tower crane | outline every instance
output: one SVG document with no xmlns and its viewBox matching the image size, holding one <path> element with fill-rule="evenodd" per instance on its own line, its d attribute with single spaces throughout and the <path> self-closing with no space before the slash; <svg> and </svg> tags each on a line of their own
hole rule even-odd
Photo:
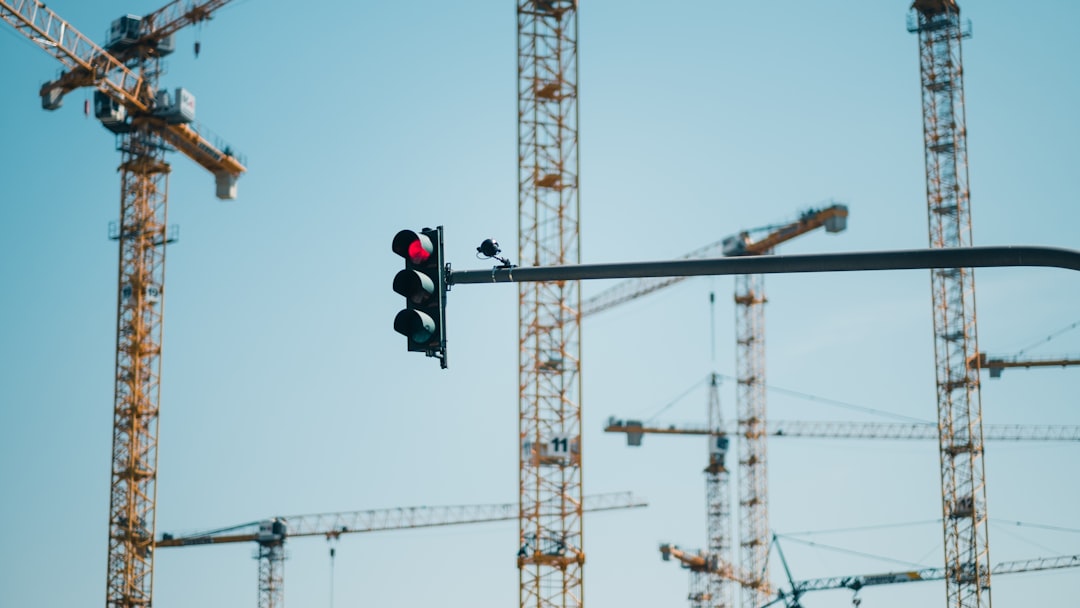
<svg viewBox="0 0 1080 608">
<path fill-rule="evenodd" d="M 753 608 L 769 593 L 768 557 L 767 462 L 765 431 L 766 414 L 764 352 L 764 275 L 739 275 L 735 277 L 737 390 L 736 395 L 737 420 L 739 431 L 739 538 L 741 550 L 740 567 L 752 577 L 743 585 L 742 606 Z M 770 229 L 759 239 L 753 239 L 749 230 L 722 241 L 723 255 L 728 256 L 769 255 L 776 246 L 819 227 L 831 233 L 845 231 L 848 212 L 846 205 L 835 204 L 825 209 L 806 211 L 793 223 Z"/>
<path fill-rule="evenodd" d="M 952 608 L 981 608 L 990 606 L 990 567 L 980 381 L 978 369 L 970 364 L 978 358 L 974 276 L 971 268 L 932 269 L 931 282 L 943 524 L 947 607 Z M 972 245 L 966 121 L 961 40 L 970 35 L 970 27 L 963 27 L 957 0 L 913 0 L 906 29 L 918 35 L 926 190 L 930 248 L 967 247 Z"/>
<path fill-rule="evenodd" d="M 799 600 L 802 595 L 811 591 L 842 589 L 850 589 L 856 593 L 864 587 L 914 582 L 941 580 L 948 580 L 950 575 L 947 568 L 925 568 L 916 570 L 900 571 L 872 574 L 820 578 L 791 582 L 791 589 L 778 591 L 776 598 L 764 604 L 761 608 L 782 602 L 788 608 L 802 608 Z M 1003 562 L 994 565 L 990 571 L 995 575 L 1020 573 L 1056 569 L 1080 567 L 1080 555 L 1065 555 L 1049 558 L 1040 558 Z M 856 598 L 853 602 L 856 607 L 861 602 Z M 975 573 L 968 572 L 969 577 Z"/>
<path fill-rule="evenodd" d="M 519 533 L 523 549 L 517 557 L 520 608 L 576 608 L 583 600 L 582 496 L 580 291 L 578 281 L 519 283 L 519 428 Z M 518 255 L 521 265 L 563 265 L 580 263 L 579 206 L 577 0 L 517 0 L 518 227 Z M 528 539 L 556 539 L 562 548 L 557 554 L 544 552 L 541 544 Z"/>
<path fill-rule="evenodd" d="M 738 384 L 737 397 L 739 448 L 739 512 L 740 568 L 754 575 L 743 586 L 742 603 L 745 608 L 753 608 L 763 602 L 768 590 L 768 522 L 766 477 L 764 335 L 764 275 L 738 275 L 735 289 Z M 793 222 L 746 230 L 688 254 L 687 258 L 710 257 L 719 252 L 726 256 L 769 255 L 777 246 L 820 227 L 833 234 L 845 230 L 849 213 L 846 205 L 833 202 L 825 208 L 804 210 Z M 595 313 L 675 283 L 685 277 L 640 279 L 625 281 L 585 301 L 582 306 L 582 315 Z"/>
<path fill-rule="evenodd" d="M 321 536 L 333 541 L 346 534 L 391 530 L 423 528 L 510 520 L 519 518 L 518 503 L 409 507 L 277 517 L 209 531 L 180 535 L 165 533 L 153 545 L 158 548 L 253 542 L 259 544 L 256 557 L 259 561 L 259 608 L 282 608 L 284 604 L 284 546 L 287 538 Z M 647 503 L 625 492 L 586 496 L 580 510 L 590 512 L 645 507 Z M 540 506 L 546 508 L 566 508 L 556 503 Z"/>
<path fill-rule="evenodd" d="M 177 0 L 144 17 L 126 16 L 113 21 L 105 48 L 94 43 L 39 0 L 0 0 L 0 17 L 66 67 L 60 77 L 40 87 L 43 109 L 54 110 L 61 106 L 64 95 L 79 87 L 94 88 L 94 114 L 115 137 L 121 156 L 121 219 L 109 236 L 120 243 L 114 408 L 106 600 L 107 606 L 121 608 L 150 607 L 152 598 L 153 546 L 156 507 L 157 455 L 165 246 L 176 239 L 166 228 L 167 188 L 170 166 L 165 159 L 166 151 L 177 150 L 215 175 L 218 198 L 235 198 L 237 178 L 246 170 L 239 157 L 194 122 L 194 97 L 182 88 L 171 92 L 158 87 L 162 58 L 174 50 L 173 34 L 185 26 L 205 21 L 229 0 L 194 2 Z"/>
</svg>

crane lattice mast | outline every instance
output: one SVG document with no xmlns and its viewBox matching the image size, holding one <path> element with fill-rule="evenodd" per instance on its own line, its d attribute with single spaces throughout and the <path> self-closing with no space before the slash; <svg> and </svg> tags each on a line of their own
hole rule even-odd
<svg viewBox="0 0 1080 608">
<path fill-rule="evenodd" d="M 764 602 L 770 592 L 768 500 L 764 310 L 764 274 L 735 276 L 736 353 L 735 358 L 737 373 L 736 405 L 738 433 L 738 462 L 740 567 L 750 578 L 743 583 L 741 602 L 744 608 L 756 608 Z M 845 230 L 848 211 L 845 205 L 834 204 L 826 209 L 806 212 L 796 223 L 777 229 L 759 241 L 750 241 L 745 233 L 726 244 L 725 255 L 766 255 L 772 253 L 775 246 L 820 226 L 833 233 Z"/>
<path fill-rule="evenodd" d="M 763 603 L 769 591 L 768 557 L 769 549 L 768 501 L 766 459 L 766 412 L 764 354 L 764 305 L 766 301 L 763 289 L 764 282 L 763 275 L 740 275 L 735 278 L 736 328 L 736 358 L 737 378 L 736 401 L 738 433 L 738 462 L 740 566 L 753 578 L 743 588 L 741 604 L 746 608 L 755 608 Z"/>
<path fill-rule="evenodd" d="M 151 605 L 153 560 L 151 546 L 155 522 L 158 420 L 160 397 L 160 377 L 165 247 L 170 240 L 166 237 L 167 184 L 169 170 L 160 139 L 145 127 L 121 136 L 121 216 L 117 238 L 120 244 L 115 397 L 113 424 L 112 479 L 107 594 L 107 605 L 126 608 Z M 155 81 L 158 69 L 157 61 L 148 61 L 140 66 L 144 79 Z"/>
<path fill-rule="evenodd" d="M 284 563 L 285 559 L 284 542 L 284 536 L 281 537 L 259 543 L 256 558 L 259 563 L 258 581 L 259 579 L 258 608 L 284 608 Z"/>
<path fill-rule="evenodd" d="M 708 397 L 708 426 L 712 431 L 709 437 L 709 460 L 705 470 L 708 543 L 708 553 L 715 563 L 729 567 L 733 563 L 730 538 L 730 525 L 731 519 L 729 480 L 730 473 L 726 466 L 725 458 L 729 443 L 728 437 L 722 432 L 723 420 L 719 395 L 719 374 L 711 373 Z M 733 580 L 711 571 L 707 576 L 706 587 L 708 594 L 707 606 L 718 608 L 729 608 L 734 606 Z"/>
<path fill-rule="evenodd" d="M 577 281 L 522 283 L 519 288 L 519 436 L 520 549 L 518 559 L 521 607 L 579 607 L 582 603 L 582 568 L 584 561 L 582 534 L 581 386 L 580 293 Z M 578 111 L 577 0 L 517 0 L 518 61 L 518 127 L 519 259 L 522 266 L 580 264 L 578 164 Z"/>
<path fill-rule="evenodd" d="M 748 577 L 736 575 L 732 560 L 730 536 L 730 473 L 726 466 L 726 456 L 730 440 L 724 428 L 719 393 L 720 374 L 712 373 L 709 377 L 709 388 L 707 400 L 707 428 L 690 427 L 687 431 L 673 425 L 663 430 L 669 434 L 708 435 L 708 460 L 704 471 L 706 478 L 707 550 L 689 553 L 669 544 L 662 544 L 660 548 L 663 559 L 668 562 L 674 556 L 689 573 L 689 589 L 688 598 L 691 608 L 730 608 L 733 604 L 733 582 L 744 582 Z M 615 426 L 615 420 L 609 420 L 605 432 L 627 432 L 628 445 L 639 446 L 644 427 L 639 424 Z"/>
<path fill-rule="evenodd" d="M 978 608 L 990 606 L 990 567 L 979 368 L 971 363 L 978 360 L 974 275 L 971 268 L 932 270 L 931 279 L 936 380 L 947 604 L 950 608 Z M 907 28 L 918 35 L 929 234 L 930 248 L 967 247 L 972 245 L 966 123 L 961 40 L 971 32 L 961 24 L 959 7 L 955 0 L 915 0 Z"/>
<path fill-rule="evenodd" d="M 170 166 L 165 159 L 165 152 L 176 148 L 216 175 L 219 198 L 233 198 L 236 177 L 246 170 L 236 158 L 209 141 L 184 117 L 179 91 L 173 104 L 166 93 L 157 89 L 162 57 L 172 51 L 169 35 L 180 27 L 209 18 L 211 13 L 229 0 L 214 0 L 180 7 L 180 1 L 170 3 L 146 21 L 130 16 L 120 19 L 106 50 L 98 46 L 38 0 L 0 0 L 0 16 L 68 68 L 58 79 L 41 87 L 42 106 L 50 111 L 60 108 L 64 94 L 83 86 L 95 87 L 95 114 L 116 136 L 121 158 L 120 220 L 109 236 L 120 243 L 118 271 L 115 380 L 106 595 L 106 606 L 118 608 L 148 608 L 152 605 L 153 549 L 155 524 L 165 252 L 165 246 L 174 240 L 167 229 L 167 194 Z"/>
</svg>

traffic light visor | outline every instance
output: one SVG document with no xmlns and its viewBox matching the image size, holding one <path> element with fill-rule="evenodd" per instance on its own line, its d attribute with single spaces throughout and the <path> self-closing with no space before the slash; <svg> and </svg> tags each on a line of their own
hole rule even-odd
<svg viewBox="0 0 1080 608">
<path fill-rule="evenodd" d="M 431 340 L 435 333 L 436 327 L 435 322 L 430 316 L 419 310 L 402 310 L 396 316 L 394 322 L 394 330 L 405 336 L 415 343 L 420 344 L 424 344 Z"/>
<path fill-rule="evenodd" d="M 414 264 L 422 264 L 428 261 L 432 256 L 434 252 L 434 248 L 430 238 L 426 235 L 417 233 L 410 230 L 402 230 L 395 235 L 392 244 L 392 250 L 399 255 Z"/>
<path fill-rule="evenodd" d="M 410 269 L 406 269 L 398 272 L 395 276 L 393 283 L 393 291 L 407 298 L 415 305 L 422 304 L 434 296 L 436 287 L 431 277 L 418 271 Z"/>
</svg>

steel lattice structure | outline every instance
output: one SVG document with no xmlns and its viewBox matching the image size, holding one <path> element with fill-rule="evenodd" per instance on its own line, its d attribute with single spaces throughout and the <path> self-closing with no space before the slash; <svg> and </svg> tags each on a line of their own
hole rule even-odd
<svg viewBox="0 0 1080 608">
<path fill-rule="evenodd" d="M 284 571 L 285 551 L 283 539 L 259 544 L 256 555 L 259 563 L 259 579 L 258 608 L 282 608 L 284 604 Z"/>
<path fill-rule="evenodd" d="M 661 552 L 665 562 L 674 556 L 689 573 L 689 592 L 687 597 L 691 608 L 732 608 L 735 583 L 744 583 L 746 577 L 739 574 L 732 562 L 730 535 L 730 473 L 726 466 L 729 438 L 724 430 L 719 395 L 719 375 L 714 372 L 711 376 L 707 402 L 708 448 L 708 462 L 704 470 L 706 479 L 707 550 L 688 552 L 666 543 L 661 545 Z M 635 438 L 628 434 L 628 444 L 640 445 L 641 435 Z M 673 426 L 666 430 L 673 434 L 682 434 L 680 429 Z M 688 435 L 700 435 L 695 428 L 684 433 Z"/>
<path fill-rule="evenodd" d="M 521 607 L 580 606 L 583 600 L 582 487 L 580 379 L 580 290 L 575 280 L 522 284 L 519 288 L 519 439 L 520 549 L 518 556 Z M 577 0 L 519 0 L 517 4 L 518 60 L 519 258 L 521 266 L 580 264 L 578 165 Z"/>
<path fill-rule="evenodd" d="M 726 466 L 725 458 L 729 441 L 725 434 L 717 431 L 724 427 L 719 394 L 719 376 L 714 372 L 710 378 L 708 398 L 708 425 L 712 432 L 709 436 L 709 463 L 705 470 L 708 543 L 707 550 L 712 562 L 722 568 L 731 568 L 732 558 L 730 535 L 731 512 L 729 480 L 730 474 Z M 734 582 L 714 571 L 707 575 L 708 606 L 719 608 L 729 608 L 734 606 Z"/>
<path fill-rule="evenodd" d="M 120 242 L 116 366 L 112 459 L 112 483 L 108 549 L 107 606 L 126 607 L 151 605 L 156 496 L 158 417 L 159 410 L 165 247 L 167 242 L 166 215 L 169 166 L 164 159 L 165 148 L 160 139 L 148 130 L 140 129 L 121 136 L 121 216 L 118 233 L 111 235 Z M 151 81 L 150 70 L 157 71 L 157 60 L 143 64 L 143 77 Z"/>
<path fill-rule="evenodd" d="M 982 421 L 976 324 L 974 275 L 971 268 L 956 268 L 931 271 L 936 373 L 947 605 L 951 608 L 990 607 L 990 571 Z M 907 29 L 918 34 L 930 248 L 969 247 L 972 243 L 961 40 L 970 34 L 961 24 L 959 7 L 954 0 L 915 0 Z"/>
<path fill-rule="evenodd" d="M 736 395 L 739 455 L 738 479 L 740 512 L 739 518 L 740 566 L 749 578 L 743 586 L 740 603 L 747 608 L 755 608 L 767 601 L 769 590 L 768 556 L 769 546 L 768 501 L 766 460 L 767 448 L 764 341 L 764 275 L 738 275 L 735 281 L 737 390 Z"/>
</svg>

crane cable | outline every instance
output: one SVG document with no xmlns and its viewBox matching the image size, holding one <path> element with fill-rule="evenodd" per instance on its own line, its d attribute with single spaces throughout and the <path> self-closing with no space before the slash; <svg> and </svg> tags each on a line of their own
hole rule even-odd
<svg viewBox="0 0 1080 608">
<path fill-rule="evenodd" d="M 834 551 L 887 562 L 891 562 L 921 569 L 930 567 L 924 564 L 891 558 L 885 556 L 868 553 L 801 539 L 782 534 L 773 535 L 778 538 L 782 538 L 812 547 Z"/>
<path fill-rule="evenodd" d="M 1020 350 L 1016 355 L 1016 357 L 1020 357 L 1027 351 L 1037 346 L 1044 344 L 1061 335 L 1079 326 L 1080 326 L 1080 321 L 1076 321 L 1070 325 L 1050 334 L 1043 339 Z"/>
<path fill-rule="evenodd" d="M 896 413 L 817 396 L 768 384 L 764 386 L 769 390 L 821 403 L 910 422 L 925 423 L 931 423 L 926 420 Z M 711 379 L 711 375 L 695 383 L 644 421 L 649 423 L 671 408 L 703 384 Z M 710 343 L 711 363 L 712 367 L 716 368 L 715 296 L 715 292 L 710 291 L 709 297 L 710 305 Z M 725 374 L 715 373 L 716 377 L 737 382 L 738 378 Z M 1080 324 L 1079 320 L 1071 326 L 1047 338 L 1047 340 Z"/>
<path fill-rule="evenodd" d="M 864 412 L 911 422 L 926 423 L 931 422 L 924 419 L 917 418 L 874 408 L 867 407 L 827 398 L 819 397 L 811 394 L 784 388 L 773 385 L 765 384 L 767 390 L 783 393 L 813 401 L 844 408 Z M 722 375 L 724 379 L 737 381 L 737 377 Z"/>
<path fill-rule="evenodd" d="M 927 420 L 883 410 L 822 397 L 769 384 L 764 385 L 770 391 L 782 393 L 816 402 L 852 410 L 864 412 L 908 422 L 923 423 L 933 423 Z M 708 376 L 696 382 L 645 420 L 645 422 L 650 422 L 677 404 L 684 398 L 709 380 Z M 737 381 L 736 377 L 730 375 L 717 373 L 718 377 L 725 380 Z"/>
<path fill-rule="evenodd" d="M 333 608 L 334 604 L 334 588 L 335 586 L 334 581 L 335 563 L 336 549 L 335 544 L 338 537 L 328 537 L 328 542 L 330 545 L 329 551 L 330 565 L 329 581 L 330 585 L 329 592 L 330 604 L 330 608 Z"/>
</svg>

